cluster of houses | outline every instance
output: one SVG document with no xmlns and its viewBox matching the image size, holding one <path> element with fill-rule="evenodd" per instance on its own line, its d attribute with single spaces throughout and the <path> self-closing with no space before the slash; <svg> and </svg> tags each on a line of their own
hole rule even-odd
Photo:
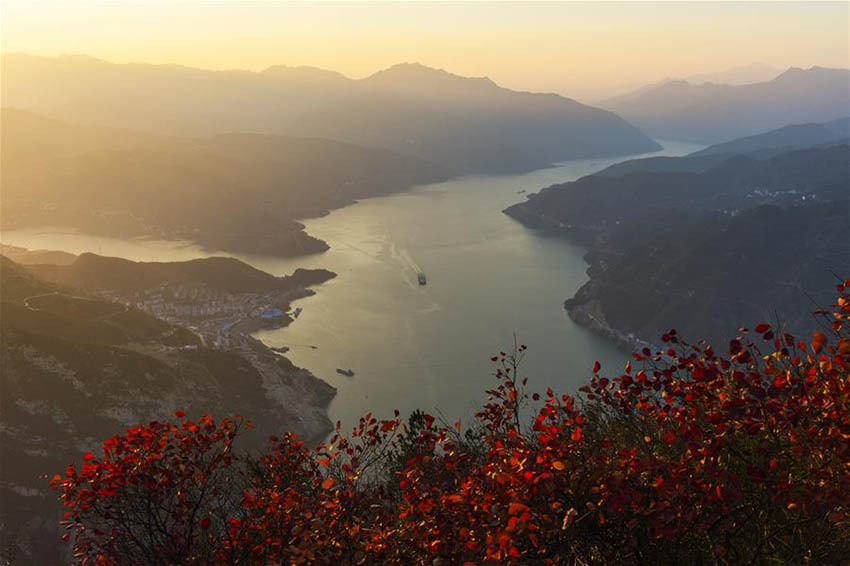
<svg viewBox="0 0 850 566">
<path fill-rule="evenodd" d="M 188 326 L 199 333 L 208 345 L 220 348 L 233 348 L 238 337 L 234 337 L 231 329 L 236 322 L 251 318 L 273 319 L 283 317 L 286 313 L 272 305 L 279 303 L 282 298 L 278 293 L 261 294 L 247 293 L 229 293 L 222 290 L 212 289 L 202 284 L 184 284 L 165 282 L 154 287 L 126 295 L 118 295 L 114 293 L 105 293 L 111 298 L 172 323 Z"/>
</svg>

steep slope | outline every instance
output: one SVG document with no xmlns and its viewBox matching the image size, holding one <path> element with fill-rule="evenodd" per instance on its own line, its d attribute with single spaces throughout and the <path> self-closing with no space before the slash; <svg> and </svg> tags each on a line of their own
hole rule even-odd
<svg viewBox="0 0 850 566">
<path fill-rule="evenodd" d="M 628 345 L 636 338 L 658 343 L 658 338 L 672 327 L 689 340 L 707 339 L 710 344 L 722 345 L 732 338 L 731 330 L 758 321 L 775 321 L 786 331 L 803 337 L 820 328 L 812 313 L 818 308 L 827 308 L 834 299 L 830 291 L 850 262 L 850 203 L 846 200 L 784 208 L 767 205 L 730 217 L 706 214 L 686 226 L 658 232 L 633 244 L 625 238 L 588 256 L 594 268 L 591 279 L 565 305 L 572 318 Z"/>
<path fill-rule="evenodd" d="M 243 71 L 214 72 L 169 65 L 116 65 L 88 57 L 74 56 L 46 58 L 17 54 L 6 54 L 2 66 L 5 105 L 94 124 L 155 131 L 177 135 L 208 135 L 233 131 L 331 138 L 371 147 L 401 152 L 443 165 L 459 173 L 527 170 L 568 158 L 630 154 L 659 149 L 656 143 L 615 115 L 559 96 L 516 92 L 504 89 L 487 79 L 462 77 L 416 64 L 401 64 L 358 81 L 317 69 L 273 67 L 259 74 Z"/>
<path fill-rule="evenodd" d="M 765 160 L 743 155 L 720 154 L 669 159 L 662 169 L 622 170 L 617 174 L 587 176 L 574 182 L 549 187 L 504 211 L 524 224 L 577 239 L 591 247 L 587 255 L 589 280 L 565 305 L 573 319 L 625 345 L 654 340 L 673 325 L 691 339 L 708 338 L 718 344 L 729 338 L 721 333 L 752 320 L 773 320 L 773 307 L 783 305 L 779 318 L 795 333 L 804 334 L 817 329 L 811 311 L 830 302 L 831 281 L 850 263 L 850 148 L 846 143 L 785 152 Z M 687 169 L 715 158 L 721 161 L 701 171 Z"/>
<path fill-rule="evenodd" d="M 99 440 L 139 422 L 166 418 L 178 408 L 193 416 L 211 412 L 219 415 L 250 414 L 258 430 L 245 437 L 251 447 L 261 444 L 269 432 L 290 428 L 309 439 L 323 436 L 332 428 L 323 409 L 334 393 L 334 389 L 248 338 L 229 348 L 212 348 L 202 345 L 198 335 L 130 306 L 106 300 L 103 293 L 97 295 L 41 279 L 33 270 L 0 256 L 0 455 L 0 499 L 4 520 L 0 530 L 4 545 L 15 542 L 18 562 L 30 564 L 65 564 L 55 518 L 58 508 L 44 478 L 83 452 L 93 450 Z"/>
<path fill-rule="evenodd" d="M 845 115 L 850 104 L 850 70 L 813 67 L 806 70 L 792 68 L 769 81 L 743 85 L 693 84 L 686 81 L 671 81 L 633 97 L 613 101 L 606 106 L 651 135 L 664 138 L 685 139 L 707 142 L 717 142 L 772 129 L 791 123 L 821 122 Z"/>
<path fill-rule="evenodd" d="M 660 147 L 614 114 L 590 107 L 557 95 L 516 92 L 501 88 L 487 78 L 470 79 L 415 64 L 400 64 L 362 80 L 365 90 L 346 98 L 338 99 L 303 117 L 303 130 L 367 146 L 390 148 L 446 165 L 455 170 L 470 173 L 498 173 L 533 169 L 566 159 L 615 155 L 655 150 Z"/>
</svg>

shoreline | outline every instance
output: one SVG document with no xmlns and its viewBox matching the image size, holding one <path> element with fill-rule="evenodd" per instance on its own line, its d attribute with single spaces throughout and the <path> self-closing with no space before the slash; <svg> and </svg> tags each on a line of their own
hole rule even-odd
<svg viewBox="0 0 850 566">
<path fill-rule="evenodd" d="M 584 257 L 588 279 L 570 298 L 565 299 L 563 307 L 570 319 L 577 324 L 604 338 L 625 353 L 629 354 L 644 347 L 652 347 L 652 343 L 623 330 L 612 327 L 605 317 L 598 299 L 594 297 L 595 280 L 593 275 L 601 269 L 600 264 L 589 261 L 588 257 L 593 253 L 593 245 L 600 233 L 593 231 L 567 227 L 561 223 L 540 213 L 529 211 L 524 200 L 501 211 L 527 228 L 541 235 L 563 238 L 587 249 Z"/>
</svg>

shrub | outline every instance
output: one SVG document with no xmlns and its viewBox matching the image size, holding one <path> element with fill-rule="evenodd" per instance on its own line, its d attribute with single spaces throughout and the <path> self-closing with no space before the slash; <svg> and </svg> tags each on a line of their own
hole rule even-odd
<svg viewBox="0 0 850 566">
<path fill-rule="evenodd" d="M 838 286 L 839 299 L 833 311 L 819 311 L 826 327 L 807 344 L 763 323 L 731 340 L 725 357 L 706 344 L 687 344 L 672 330 L 662 337 L 663 349 L 638 351 L 617 378 L 602 377 L 598 363 L 581 397 L 530 394 L 517 373 L 526 346 L 496 356 L 498 384 L 468 431 L 417 411 L 406 423 L 364 416 L 349 436 L 338 431 L 328 442 L 308 449 L 292 434 L 271 438 L 268 451 L 259 457 L 231 455 L 241 421 L 151 423 L 105 442 L 101 460 L 87 453 L 80 472 L 73 466 L 52 482 L 67 509 L 65 520 L 80 564 L 408 564 L 431 565 L 642 563 L 839 563 L 850 555 L 850 297 L 850 281 Z M 521 415 L 536 407 L 530 424 Z"/>
</svg>

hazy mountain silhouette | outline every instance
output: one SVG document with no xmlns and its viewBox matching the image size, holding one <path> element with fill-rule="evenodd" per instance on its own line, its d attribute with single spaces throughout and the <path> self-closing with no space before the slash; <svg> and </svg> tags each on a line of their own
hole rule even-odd
<svg viewBox="0 0 850 566">
<path fill-rule="evenodd" d="M 753 63 L 748 65 L 739 66 L 719 71 L 695 74 L 684 77 L 685 80 L 692 84 L 701 84 L 707 82 L 732 85 L 740 85 L 768 81 L 778 76 L 783 70 L 763 63 Z"/>
<path fill-rule="evenodd" d="M 468 78 L 416 64 L 400 64 L 361 80 L 350 80 L 337 73 L 311 68 L 272 67 L 260 73 L 241 71 L 210 71 L 172 65 L 114 64 L 84 56 L 49 58 L 7 53 L 2 59 L 3 104 L 81 122 L 179 135 L 207 135 L 234 131 L 329 138 L 414 155 L 446 166 L 460 173 L 528 170 L 571 158 L 632 154 L 659 149 L 657 144 L 618 116 L 557 95 L 524 93 L 501 88 L 487 78 Z"/>
<path fill-rule="evenodd" d="M 298 66 L 294 67 L 283 65 L 274 65 L 262 71 L 263 75 L 276 78 L 302 82 L 308 84 L 312 84 L 343 85 L 351 80 L 337 72 L 318 68 L 310 66 Z"/>
<path fill-rule="evenodd" d="M 706 83 L 733 85 L 751 84 L 770 80 L 776 77 L 782 70 L 763 63 L 752 63 L 750 64 L 708 73 L 700 73 L 683 77 L 667 77 L 660 80 L 617 95 L 601 99 L 595 104 L 601 108 L 609 108 L 623 103 L 645 93 L 671 82 L 682 81 L 695 85 Z"/>
<path fill-rule="evenodd" d="M 727 85 L 707 83 L 697 85 L 683 80 L 670 81 L 631 97 L 610 101 L 606 107 L 616 112 L 648 133 L 657 137 L 716 142 L 771 129 L 790 123 L 822 122 L 846 114 L 850 105 L 850 70 L 813 67 L 807 70 L 791 68 L 770 81 L 743 85 Z"/>
<path fill-rule="evenodd" d="M 18 110 L 2 109 L 2 219 L 4 228 L 44 225 L 71 226 L 87 231 L 119 236 L 146 235 L 194 240 L 212 249 L 288 255 L 323 251 L 327 245 L 306 235 L 296 218 L 314 217 L 360 198 L 401 190 L 414 185 L 447 179 L 451 172 L 414 157 L 322 139 L 310 139 L 254 134 L 225 134 L 203 138 L 177 137 L 69 123 Z"/>
<path fill-rule="evenodd" d="M 822 123 L 793 124 L 764 133 L 737 139 L 727 142 L 716 144 L 690 155 L 695 156 L 728 153 L 748 153 L 760 150 L 778 150 L 809 147 L 823 144 L 847 142 L 848 126 L 850 126 L 850 116 L 836 120 Z"/>
<path fill-rule="evenodd" d="M 330 102 L 302 116 L 301 131 L 372 147 L 383 147 L 425 158 L 463 172 L 506 172 L 530 169 L 571 158 L 623 154 L 658 149 L 657 145 L 617 116 L 557 95 L 517 92 L 501 88 L 487 78 L 470 79 L 417 64 L 400 64 L 361 80 L 362 89 L 347 97 Z"/>
<path fill-rule="evenodd" d="M 788 125 L 771 131 L 716 144 L 683 157 L 653 157 L 630 160 L 615 164 L 595 174 L 596 176 L 615 177 L 637 172 L 701 173 L 725 161 L 735 154 L 744 154 L 755 159 L 766 159 L 790 150 L 847 143 L 850 135 L 850 118 L 842 118 L 831 122 Z"/>
<path fill-rule="evenodd" d="M 780 74 L 783 70 L 763 63 L 753 63 L 748 65 L 741 66 L 714 72 L 701 73 L 678 78 L 668 77 L 624 93 L 599 100 L 596 105 L 603 108 L 608 108 L 634 98 L 646 92 L 653 90 L 670 82 L 684 81 L 694 85 L 709 83 L 732 85 L 739 85 L 767 81 L 771 80 Z"/>
</svg>

